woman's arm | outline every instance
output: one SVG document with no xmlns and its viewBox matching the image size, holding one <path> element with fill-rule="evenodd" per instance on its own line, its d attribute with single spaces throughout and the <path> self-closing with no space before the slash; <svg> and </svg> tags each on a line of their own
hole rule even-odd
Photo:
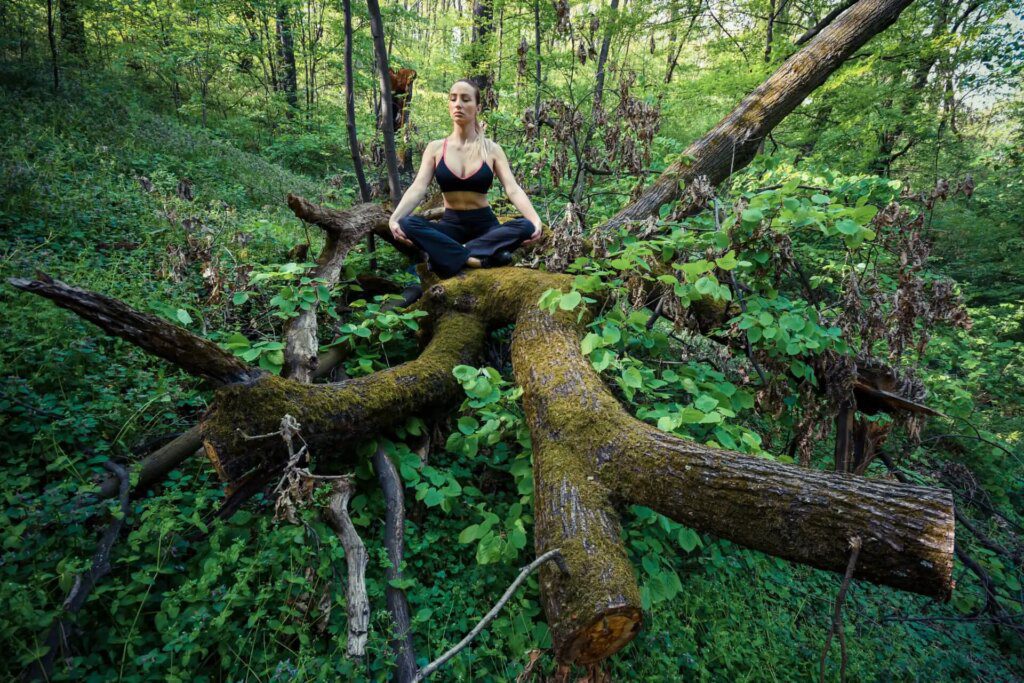
<svg viewBox="0 0 1024 683">
<path fill-rule="evenodd" d="M 427 144 L 422 157 L 421 164 L 416 177 L 402 197 L 389 219 L 389 226 L 394 237 L 399 241 L 412 247 L 412 243 L 403 232 L 398 221 L 407 216 L 421 203 L 425 196 L 430 183 L 433 178 L 435 169 L 433 161 L 437 147 L 437 141 L 432 141 Z"/>
<path fill-rule="evenodd" d="M 506 154 L 499 144 L 494 143 L 496 147 L 494 169 L 495 173 L 501 182 L 508 198 L 521 214 L 535 226 L 534 233 L 523 244 L 530 244 L 540 239 L 542 232 L 542 223 L 528 196 L 515 179 L 508 162 Z"/>
</svg>

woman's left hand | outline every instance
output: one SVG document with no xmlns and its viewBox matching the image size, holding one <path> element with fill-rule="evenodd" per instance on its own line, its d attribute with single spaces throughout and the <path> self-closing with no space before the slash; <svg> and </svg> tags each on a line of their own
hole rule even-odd
<svg viewBox="0 0 1024 683">
<path fill-rule="evenodd" d="M 523 246 L 531 245 L 531 244 L 535 243 L 541 239 L 543 232 L 541 223 L 535 224 L 535 229 L 532 235 L 528 239 L 523 242 Z"/>
</svg>

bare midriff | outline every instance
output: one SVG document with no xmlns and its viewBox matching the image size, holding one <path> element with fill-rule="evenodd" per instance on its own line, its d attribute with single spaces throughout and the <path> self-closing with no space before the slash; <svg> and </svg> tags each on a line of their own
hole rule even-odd
<svg viewBox="0 0 1024 683">
<path fill-rule="evenodd" d="M 455 210 L 467 210 L 484 208 L 489 206 L 487 195 L 476 192 L 464 191 L 454 191 L 443 193 L 444 207 Z"/>
</svg>

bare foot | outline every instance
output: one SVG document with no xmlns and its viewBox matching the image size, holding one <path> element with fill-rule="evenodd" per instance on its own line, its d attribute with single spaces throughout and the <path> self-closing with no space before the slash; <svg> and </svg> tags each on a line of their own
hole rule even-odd
<svg viewBox="0 0 1024 683">
<path fill-rule="evenodd" d="M 483 264 L 478 258 L 474 257 L 469 257 L 466 262 L 466 265 L 471 268 L 481 268 Z"/>
</svg>

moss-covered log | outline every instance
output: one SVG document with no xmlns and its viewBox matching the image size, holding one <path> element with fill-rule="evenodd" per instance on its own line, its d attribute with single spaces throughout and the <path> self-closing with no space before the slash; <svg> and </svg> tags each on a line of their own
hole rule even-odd
<svg viewBox="0 0 1024 683">
<path fill-rule="evenodd" d="M 451 407 L 461 393 L 461 388 L 451 371 L 455 365 L 475 363 L 483 348 L 485 328 L 475 317 L 451 312 L 438 318 L 432 340 L 417 359 L 384 371 L 334 384 L 311 385 L 266 374 L 253 381 L 226 386 L 216 392 L 212 407 L 201 423 L 207 453 L 223 478 L 234 484 L 255 468 L 284 466 L 288 459 L 280 438 L 250 438 L 276 431 L 283 415 L 290 414 L 300 423 L 302 435 L 314 454 L 339 454 L 323 464 L 342 465 L 345 458 L 354 458 L 354 447 L 360 439 L 372 437 L 414 415 L 429 415 Z"/>
<path fill-rule="evenodd" d="M 568 289 L 571 278 L 520 269 L 473 272 L 441 283 L 429 292 L 437 303 L 463 310 L 477 310 L 493 324 L 516 322 L 512 352 L 516 378 L 524 390 L 523 400 L 534 448 L 536 552 L 560 546 L 569 570 L 567 577 L 550 568 L 541 572 L 542 596 L 556 652 L 561 660 L 590 663 L 613 654 L 636 634 L 641 618 L 637 585 L 618 535 L 617 504 L 643 504 L 689 526 L 786 559 L 837 572 L 845 571 L 849 539 L 857 535 L 864 541 L 856 577 L 944 599 L 951 591 L 954 521 L 952 496 L 946 491 L 821 472 L 697 444 L 659 430 L 632 417 L 611 394 L 579 349 L 580 328 L 573 313 L 547 314 L 535 305 L 542 292 L 549 287 Z"/>
</svg>

